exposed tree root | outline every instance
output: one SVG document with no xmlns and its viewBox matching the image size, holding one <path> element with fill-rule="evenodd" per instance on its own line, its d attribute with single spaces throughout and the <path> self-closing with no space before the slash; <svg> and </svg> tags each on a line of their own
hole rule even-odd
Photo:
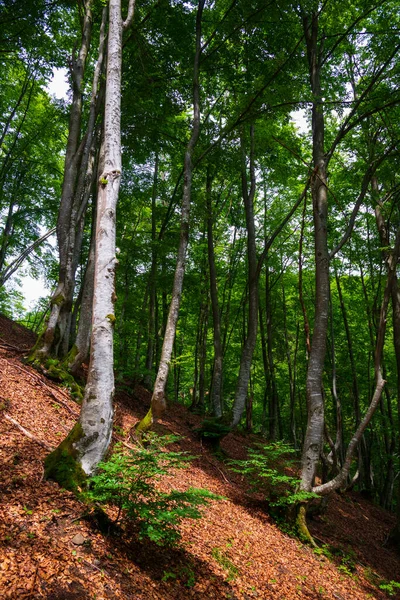
<svg viewBox="0 0 400 600">
<path fill-rule="evenodd" d="M 60 361 L 56 359 L 48 359 L 43 363 L 38 359 L 31 359 L 29 356 L 25 361 L 26 363 L 53 381 L 59 382 L 67 386 L 73 399 L 80 404 L 83 399 L 83 391 L 82 386 L 77 383 L 73 375 L 69 373 L 64 364 Z"/>
</svg>

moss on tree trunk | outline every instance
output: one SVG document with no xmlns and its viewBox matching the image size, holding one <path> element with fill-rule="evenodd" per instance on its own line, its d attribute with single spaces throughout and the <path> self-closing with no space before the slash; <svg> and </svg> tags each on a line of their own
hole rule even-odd
<svg viewBox="0 0 400 600">
<path fill-rule="evenodd" d="M 76 492 L 78 488 L 85 485 L 87 476 L 78 462 L 78 453 L 74 444 L 82 438 L 84 434 L 80 423 L 78 421 L 66 438 L 62 441 L 58 447 L 45 458 L 45 478 L 54 480 L 63 488 Z"/>
<path fill-rule="evenodd" d="M 153 418 L 152 409 L 151 407 L 143 419 L 139 422 L 137 424 L 135 427 L 135 432 L 136 436 L 140 438 L 144 434 L 150 430 L 153 424 Z"/>
<path fill-rule="evenodd" d="M 305 504 L 300 504 L 298 508 L 296 521 L 296 525 L 299 536 L 302 541 L 308 543 L 314 547 L 318 547 L 311 535 L 307 525 L 306 519 L 306 515 L 307 509 Z"/>
</svg>

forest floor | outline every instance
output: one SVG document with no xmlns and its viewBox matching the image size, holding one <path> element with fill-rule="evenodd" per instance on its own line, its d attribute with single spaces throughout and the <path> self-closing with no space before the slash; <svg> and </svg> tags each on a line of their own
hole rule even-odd
<svg viewBox="0 0 400 600">
<path fill-rule="evenodd" d="M 161 548 L 149 542 L 102 535 L 86 521 L 80 520 L 86 508 L 74 495 L 43 479 L 43 461 L 48 451 L 45 447 L 55 447 L 70 429 L 78 417 L 79 408 L 66 391 L 21 362 L 23 355 L 32 345 L 35 337 L 31 332 L 7 319 L 0 316 L 0 597 L 9 599 L 44 598 L 51 600 L 128 599 L 164 600 L 175 599 L 268 599 L 291 600 L 296 598 L 344 600 L 400 598 L 392 588 L 392 597 L 378 586 L 400 578 L 400 556 L 384 545 L 394 522 L 393 516 L 355 493 L 331 497 L 326 513 L 310 522 L 310 528 L 318 543 L 330 545 L 330 558 L 280 531 L 267 513 L 262 503 L 250 495 L 245 480 L 231 471 L 203 446 L 193 430 L 202 420 L 180 405 L 172 404 L 159 429 L 183 436 L 179 446 L 196 457 L 190 468 L 178 471 L 173 478 L 174 488 L 203 487 L 223 496 L 225 500 L 214 501 L 206 507 L 202 520 L 186 520 L 181 526 L 182 540 L 177 548 Z M 137 385 L 131 392 L 117 390 L 115 401 L 115 430 L 119 435 L 127 434 L 132 426 L 149 408 L 150 394 Z M 233 458 L 242 457 L 244 450 L 256 437 L 230 433 L 223 442 L 223 450 Z"/>
</svg>

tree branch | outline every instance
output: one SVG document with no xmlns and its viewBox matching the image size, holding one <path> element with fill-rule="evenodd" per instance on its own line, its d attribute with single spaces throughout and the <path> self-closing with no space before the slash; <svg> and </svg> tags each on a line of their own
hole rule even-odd
<svg viewBox="0 0 400 600">
<path fill-rule="evenodd" d="M 124 22 L 123 20 L 123 29 L 125 30 L 129 28 L 133 20 L 134 14 L 135 4 L 135 0 L 129 0 L 128 11 L 127 17 L 126 18 Z"/>
</svg>

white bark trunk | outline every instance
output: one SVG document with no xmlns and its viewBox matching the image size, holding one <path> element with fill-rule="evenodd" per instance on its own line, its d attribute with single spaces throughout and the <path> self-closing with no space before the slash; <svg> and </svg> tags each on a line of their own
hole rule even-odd
<svg viewBox="0 0 400 600">
<path fill-rule="evenodd" d="M 399 259 L 400 251 L 400 228 L 397 232 L 394 249 L 387 257 L 387 263 L 388 275 L 381 307 L 379 324 L 376 343 L 374 364 L 375 374 L 375 390 L 369 407 L 364 417 L 361 421 L 348 446 L 344 463 L 342 468 L 338 475 L 332 480 L 324 484 L 312 488 L 313 492 L 325 495 L 343 486 L 346 482 L 350 469 L 352 459 L 354 452 L 358 445 L 366 428 L 369 424 L 380 402 L 385 382 L 382 375 L 382 360 L 386 329 L 388 307 L 392 292 L 393 286 L 396 280 L 396 267 Z"/>
<path fill-rule="evenodd" d="M 121 92 L 122 44 L 123 23 L 121 16 L 121 0 L 110 0 L 109 7 L 108 57 L 107 68 L 104 131 L 104 170 L 99 180 L 97 210 L 94 289 L 90 363 L 88 378 L 80 418 L 80 422 L 83 436 L 73 445 L 78 453 L 78 461 L 86 474 L 91 475 L 104 456 L 110 443 L 112 431 L 114 382 L 113 363 L 113 343 L 115 288 L 115 268 L 118 262 L 115 255 L 115 238 L 116 208 L 118 197 L 121 173 L 120 99 Z"/>
</svg>

